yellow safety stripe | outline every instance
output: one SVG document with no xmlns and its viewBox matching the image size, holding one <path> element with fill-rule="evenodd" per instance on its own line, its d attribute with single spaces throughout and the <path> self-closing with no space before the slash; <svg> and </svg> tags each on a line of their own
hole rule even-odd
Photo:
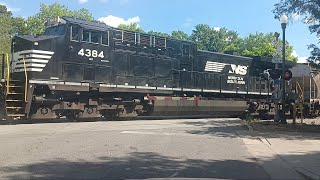
<svg viewBox="0 0 320 180">
<path fill-rule="evenodd" d="M 6 52 L 6 56 L 7 70 L 7 93 L 9 93 L 9 89 L 10 77 L 10 66 L 9 57 L 7 53 Z"/>
</svg>

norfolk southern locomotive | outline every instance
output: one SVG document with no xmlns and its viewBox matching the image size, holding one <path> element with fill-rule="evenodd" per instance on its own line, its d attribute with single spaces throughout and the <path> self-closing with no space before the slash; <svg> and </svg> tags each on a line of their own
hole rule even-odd
<svg viewBox="0 0 320 180">
<path fill-rule="evenodd" d="M 258 75 L 271 64 L 247 57 L 197 50 L 195 43 L 118 29 L 108 26 L 100 22 L 90 22 L 74 18 L 64 17 L 48 21 L 46 30 L 42 36 L 15 36 L 12 41 L 12 60 L 7 60 L 8 68 L 8 76 L 3 80 L 4 114 L 8 117 L 36 119 L 57 118 L 65 116 L 72 119 L 77 118 L 90 118 L 147 115 L 175 115 L 202 114 L 222 116 L 233 116 L 243 114 L 250 104 L 267 105 L 270 94 L 268 82 Z"/>
</svg>

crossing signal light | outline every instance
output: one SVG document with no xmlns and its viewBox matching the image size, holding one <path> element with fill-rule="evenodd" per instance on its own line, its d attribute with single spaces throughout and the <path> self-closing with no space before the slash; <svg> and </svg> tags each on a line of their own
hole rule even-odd
<svg viewBox="0 0 320 180">
<path fill-rule="evenodd" d="M 278 79 L 282 78 L 282 70 L 280 69 L 274 69 L 270 71 L 270 78 L 274 80 L 278 80 Z M 282 79 L 289 81 L 292 77 L 292 72 L 289 70 L 285 70 L 284 78 Z"/>
<path fill-rule="evenodd" d="M 286 70 L 284 75 L 284 79 L 288 81 L 292 78 L 292 72 L 290 70 Z"/>
<path fill-rule="evenodd" d="M 270 75 L 271 79 L 275 80 L 280 79 L 281 75 L 281 73 L 282 71 L 278 69 L 274 69 L 270 71 Z"/>
</svg>

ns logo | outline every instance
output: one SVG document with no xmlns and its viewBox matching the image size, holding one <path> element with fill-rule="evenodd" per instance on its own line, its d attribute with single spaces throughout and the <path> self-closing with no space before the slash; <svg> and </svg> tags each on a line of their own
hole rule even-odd
<svg viewBox="0 0 320 180">
<path fill-rule="evenodd" d="M 248 66 L 244 66 L 240 65 L 230 64 L 231 65 L 231 69 L 229 71 L 230 75 L 231 74 L 246 75 L 247 73 Z"/>
</svg>

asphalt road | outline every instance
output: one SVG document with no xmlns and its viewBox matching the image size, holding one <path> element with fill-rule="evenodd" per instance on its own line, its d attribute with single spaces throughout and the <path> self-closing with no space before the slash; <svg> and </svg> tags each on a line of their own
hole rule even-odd
<svg viewBox="0 0 320 180">
<path fill-rule="evenodd" d="M 237 134 L 235 130 L 246 130 L 237 119 L 182 119 L 178 120 L 153 120 L 127 121 L 55 123 L 8 125 L 0 125 L 0 179 L 55 179 L 59 178 L 72 179 L 134 179 L 157 178 L 203 178 L 226 179 L 269 179 L 270 177 L 249 152 L 241 139 Z"/>
</svg>

